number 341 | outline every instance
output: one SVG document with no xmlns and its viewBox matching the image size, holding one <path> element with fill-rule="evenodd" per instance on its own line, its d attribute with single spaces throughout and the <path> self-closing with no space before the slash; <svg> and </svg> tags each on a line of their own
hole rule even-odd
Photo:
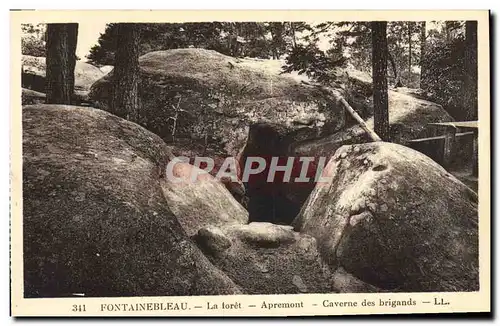
<svg viewBox="0 0 500 326">
<path fill-rule="evenodd" d="M 80 304 L 82 305 L 72 305 L 72 312 L 85 312 L 86 310 L 85 304 Z"/>
</svg>

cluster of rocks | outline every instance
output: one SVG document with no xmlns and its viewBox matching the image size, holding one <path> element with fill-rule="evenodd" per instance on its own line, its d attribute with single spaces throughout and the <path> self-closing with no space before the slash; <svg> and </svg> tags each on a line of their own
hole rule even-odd
<svg viewBox="0 0 500 326">
<path fill-rule="evenodd" d="M 121 119 L 122 112 L 109 112 L 112 73 L 77 63 L 76 79 L 77 93 L 95 107 L 43 105 L 44 58 L 23 57 L 23 102 L 23 111 L 24 287 L 26 297 L 69 296 L 75 293 L 96 296 L 194 295 L 406 291 L 473 291 L 478 289 L 478 258 L 477 195 L 427 156 L 404 146 L 406 140 L 425 136 L 427 123 L 453 120 L 440 105 L 400 92 L 389 92 L 389 108 L 393 143 L 369 143 L 361 129 L 345 115 L 343 107 L 327 94 L 293 76 L 264 68 L 246 59 L 237 59 L 204 49 L 178 49 L 148 53 L 140 58 L 140 87 L 141 117 L 137 124 Z M 301 188 L 285 184 L 284 193 L 301 209 L 291 226 L 249 221 L 248 212 L 228 190 L 227 185 L 204 173 L 194 182 L 173 183 L 162 172 L 174 156 L 209 155 L 217 161 L 228 156 L 237 156 L 250 141 L 248 131 L 256 123 L 269 123 L 279 136 L 280 155 L 329 158 L 324 172 L 329 181 L 309 184 Z M 334 86 L 372 126 L 371 83 L 365 74 L 354 71 L 338 71 L 338 81 Z M 177 163 L 173 172 L 176 176 L 188 175 L 197 168 L 188 163 Z"/>
<path fill-rule="evenodd" d="M 331 177 L 329 182 L 317 184 L 291 227 L 267 223 L 248 223 L 248 214 L 221 183 L 207 175 L 200 182 L 172 184 L 159 172 L 172 157 L 172 151 L 160 137 L 141 127 L 99 109 L 58 105 L 33 105 L 23 107 L 24 288 L 26 297 L 57 297 L 83 293 L 88 296 L 200 295 L 237 294 L 402 291 L 472 291 L 478 289 L 477 195 L 426 156 L 400 145 L 385 143 L 373 143 L 340 147 L 324 171 Z M 179 165 L 175 173 L 180 175 L 194 166 Z"/>
</svg>

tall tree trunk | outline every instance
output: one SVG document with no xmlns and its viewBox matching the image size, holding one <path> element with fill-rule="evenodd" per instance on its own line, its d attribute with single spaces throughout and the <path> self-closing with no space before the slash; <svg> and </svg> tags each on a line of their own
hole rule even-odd
<svg viewBox="0 0 500 326">
<path fill-rule="evenodd" d="M 389 139 L 389 125 L 388 102 L 387 69 L 388 54 L 387 37 L 387 22 L 377 22 L 371 22 L 372 36 L 372 65 L 373 87 L 374 119 L 374 127 L 375 131 L 383 140 L 388 141 Z"/>
<path fill-rule="evenodd" d="M 278 59 L 277 55 L 276 42 L 276 38 L 273 26 L 273 23 L 269 23 L 271 24 L 271 28 L 270 32 L 271 36 L 271 46 L 272 58 L 273 60 Z"/>
<path fill-rule="evenodd" d="M 239 32 L 238 23 L 231 23 L 231 27 L 230 42 L 231 42 L 230 49 L 231 56 L 235 57 L 239 57 L 239 45 L 238 40 Z"/>
<path fill-rule="evenodd" d="M 63 24 L 47 24 L 47 31 L 46 56 L 46 103 L 51 104 L 71 104 L 74 92 L 74 73 L 76 62 L 76 49 L 78 30 L 78 24 L 74 23 Z"/>
<path fill-rule="evenodd" d="M 413 31 L 412 30 L 412 22 L 408 22 L 408 42 L 409 46 L 408 65 L 408 87 L 411 87 L 412 83 L 412 35 Z"/>
<path fill-rule="evenodd" d="M 139 118 L 139 103 L 138 94 L 139 72 L 139 51 L 140 33 L 138 24 L 130 23 L 120 23 L 117 27 L 117 47 L 115 55 L 115 63 L 113 73 L 114 82 L 111 103 L 111 111 L 114 113 L 131 121 L 137 122 Z"/>
<path fill-rule="evenodd" d="M 283 23 L 277 22 L 273 22 L 271 23 L 270 24 L 270 31 L 272 39 L 271 41 L 272 43 L 273 59 L 279 59 L 281 52 L 281 48 L 283 37 Z"/>
<path fill-rule="evenodd" d="M 391 53 L 388 50 L 388 61 L 390 62 L 394 76 L 395 83 L 395 87 L 401 87 L 402 85 L 399 79 L 399 77 L 397 71 L 397 67 L 393 57 Z"/>
<path fill-rule="evenodd" d="M 426 69 L 427 69 L 425 64 L 426 56 L 425 52 L 426 50 L 426 23 L 424 20 L 422 23 L 421 21 L 420 40 L 421 51 L 420 54 L 420 87 L 421 89 L 425 89 L 427 88 L 426 83 Z"/>
<path fill-rule="evenodd" d="M 446 42 L 449 43 L 452 41 L 454 34 L 453 36 L 454 26 L 455 21 L 445 21 L 445 28 Z"/>
<path fill-rule="evenodd" d="M 465 44 L 466 42 L 465 53 L 465 68 L 464 93 L 463 91 L 464 99 L 464 106 L 465 104 L 464 112 L 465 118 L 469 120 L 476 120 L 478 115 L 477 99 L 478 93 L 478 77 L 477 54 L 477 21 L 466 21 L 466 37 Z"/>
<path fill-rule="evenodd" d="M 70 24 L 70 26 L 68 26 L 68 33 L 69 37 L 68 38 L 69 52 L 71 56 L 70 60 L 69 61 L 70 66 L 69 68 L 72 73 L 70 75 L 70 86 L 72 90 L 71 97 L 72 95 L 73 103 L 74 101 L 75 76 L 74 72 L 76 65 L 76 53 L 78 33 L 78 29 L 79 25 L 75 23 L 76 24 Z"/>
<path fill-rule="evenodd" d="M 292 43 L 293 49 L 296 49 L 297 46 L 296 41 L 296 33 L 295 26 L 294 22 L 290 22 L 291 33 L 292 39 Z"/>
</svg>

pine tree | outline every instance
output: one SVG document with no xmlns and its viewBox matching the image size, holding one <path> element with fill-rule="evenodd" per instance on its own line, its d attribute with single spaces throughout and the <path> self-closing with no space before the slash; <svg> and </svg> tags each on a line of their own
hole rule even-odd
<svg viewBox="0 0 500 326">
<path fill-rule="evenodd" d="M 409 21 L 408 24 L 408 43 L 409 47 L 408 58 L 408 87 L 411 87 L 412 83 L 412 46 L 413 22 Z"/>
<path fill-rule="evenodd" d="M 78 24 L 73 23 L 63 24 L 47 24 L 47 31 L 46 56 L 46 103 L 51 104 L 71 104 L 74 92 L 74 88 L 75 80 L 74 73 L 76 62 L 76 49 L 78 30 Z"/>
<path fill-rule="evenodd" d="M 425 63 L 426 57 L 426 22 L 422 20 L 421 24 L 420 35 L 420 44 L 421 48 L 420 57 L 420 88 L 422 89 L 426 89 L 426 72 L 427 68 Z"/>
<path fill-rule="evenodd" d="M 385 141 L 389 141 L 389 125 L 388 102 L 387 68 L 388 53 L 387 40 L 387 22 L 371 22 L 372 38 L 372 65 L 373 87 L 374 119 L 374 128 L 376 133 Z"/>
<path fill-rule="evenodd" d="M 139 73 L 139 45 L 140 40 L 139 33 L 140 33 L 138 24 L 130 23 L 120 23 L 117 27 L 117 47 L 115 55 L 115 63 L 113 73 L 113 88 L 110 108 L 113 113 L 129 120 L 137 122 L 139 118 L 139 100 L 138 95 Z"/>
<path fill-rule="evenodd" d="M 465 107 L 464 112 L 467 120 L 473 120 L 477 119 L 478 108 L 477 105 L 478 88 L 477 55 L 477 21 L 466 21 L 465 58 L 465 68 L 464 93 L 463 91 L 464 99 L 464 103 Z"/>
</svg>

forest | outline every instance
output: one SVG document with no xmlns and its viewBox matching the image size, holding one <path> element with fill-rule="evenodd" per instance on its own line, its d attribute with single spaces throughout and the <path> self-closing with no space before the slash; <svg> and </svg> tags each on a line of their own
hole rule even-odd
<svg viewBox="0 0 500 326">
<path fill-rule="evenodd" d="M 137 40 L 132 41 L 138 43 L 137 56 L 153 51 L 192 47 L 212 50 L 234 57 L 246 57 L 266 59 L 283 59 L 285 63 L 282 68 L 284 72 L 296 71 L 321 82 L 327 82 L 329 73 L 333 67 L 350 65 L 359 70 L 371 73 L 372 43 L 370 22 L 327 22 L 313 25 L 302 22 L 256 22 L 240 23 L 219 22 L 213 23 L 155 24 L 135 24 L 138 31 Z M 441 105 L 454 117 L 460 120 L 473 120 L 477 118 L 476 89 L 474 82 L 477 78 L 477 23 L 460 21 L 404 22 L 387 22 L 385 35 L 388 50 L 382 59 L 387 61 L 386 77 L 390 86 L 408 87 L 425 91 L 425 97 Z M 119 24 L 108 24 L 85 60 L 96 66 L 115 65 L 115 56 L 120 35 Z M 22 54 L 40 57 L 45 56 L 47 33 L 46 24 L 23 24 Z M 320 40 L 329 44 L 320 49 L 318 45 Z"/>
<path fill-rule="evenodd" d="M 90 296 L 189 295 L 311 293 L 476 291 L 479 287 L 477 210 L 478 168 L 478 48 L 478 21 L 274 21 L 266 22 L 109 23 L 84 58 L 79 58 L 76 51 L 82 31 L 77 23 L 22 24 L 23 169 L 25 297 L 71 296 L 78 292 Z M 225 178 L 218 179 L 215 174 L 233 163 L 238 167 Z M 256 156 L 266 166 L 259 170 L 252 165 Z M 261 176 L 274 168 L 281 167 L 273 172 L 274 180 Z M 245 179 L 244 167 L 254 172 L 253 178 Z M 180 156 L 188 160 L 169 165 Z M 321 183 L 314 175 L 331 178 Z"/>
</svg>

